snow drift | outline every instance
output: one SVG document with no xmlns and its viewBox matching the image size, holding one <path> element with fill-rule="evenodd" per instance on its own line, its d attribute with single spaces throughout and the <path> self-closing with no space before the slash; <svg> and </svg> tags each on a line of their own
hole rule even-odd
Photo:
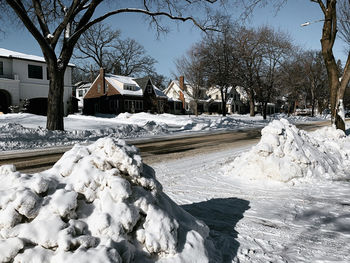
<svg viewBox="0 0 350 263">
<path fill-rule="evenodd" d="M 0 262 L 134 262 L 208 262 L 214 247 L 209 237 L 209 229 L 205 224 L 197 220 L 178 206 L 165 195 L 159 182 L 155 179 L 153 169 L 143 164 L 137 148 L 126 145 L 123 140 L 101 139 L 89 146 L 76 145 L 69 151 L 49 170 L 31 175 L 19 173 L 12 165 L 0 166 Z"/>
<path fill-rule="evenodd" d="M 346 180 L 350 179 L 350 139 L 345 135 L 343 131 L 328 127 L 322 128 L 312 133 L 308 133 L 295 127 L 285 119 L 275 120 L 261 130 L 262 136 L 260 142 L 249 151 L 236 158 L 233 162 L 224 167 L 225 174 L 238 176 L 250 179 L 265 179 L 267 178 L 284 182 L 295 180 L 303 181 L 312 179 L 323 180 Z"/>
</svg>

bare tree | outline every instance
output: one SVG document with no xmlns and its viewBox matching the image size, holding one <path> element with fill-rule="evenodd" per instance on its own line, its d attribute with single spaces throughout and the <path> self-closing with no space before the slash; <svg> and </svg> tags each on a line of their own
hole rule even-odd
<svg viewBox="0 0 350 263">
<path fill-rule="evenodd" d="M 261 44 L 263 48 L 262 61 L 262 66 L 260 72 L 257 72 L 257 82 L 258 86 L 257 91 L 257 96 L 262 106 L 262 114 L 264 119 L 266 119 L 267 111 L 267 106 L 277 94 L 278 90 L 277 80 L 280 72 L 279 68 L 284 61 L 290 58 L 293 48 L 289 35 L 279 31 L 276 31 L 269 27 L 263 27 L 258 30 L 258 32 L 262 39 Z"/>
<path fill-rule="evenodd" d="M 98 69 L 102 67 L 106 69 L 107 65 L 108 59 L 112 51 L 111 50 L 119 39 L 120 34 L 120 30 L 112 30 L 108 25 L 101 23 L 92 26 L 82 34 L 77 44 L 73 57 L 76 59 L 85 61 L 88 59 L 93 60 L 98 67 Z"/>
<path fill-rule="evenodd" d="M 323 105 L 324 98 L 324 94 L 328 94 L 324 89 L 328 88 L 326 84 L 327 80 L 327 74 L 323 59 L 322 58 L 322 54 L 318 51 L 307 51 L 302 54 L 299 59 L 303 67 L 303 72 L 305 77 L 306 85 L 311 96 L 312 116 L 314 115 L 316 104 L 320 104 Z M 321 108 L 323 107 L 318 107 Z"/>
<path fill-rule="evenodd" d="M 145 48 L 134 40 L 129 38 L 124 40 L 120 39 L 120 30 L 113 30 L 105 24 L 101 23 L 94 25 L 84 32 L 78 42 L 74 53 L 74 57 L 81 64 L 80 68 L 85 72 L 95 76 L 101 67 L 105 68 L 109 72 L 120 75 L 128 76 L 132 75 L 136 77 L 143 75 L 149 75 L 154 73 L 154 65 L 157 61 L 145 53 L 146 52 Z"/>
<path fill-rule="evenodd" d="M 205 63 L 202 58 L 200 53 L 201 51 L 201 44 L 196 44 L 183 56 L 176 60 L 175 64 L 179 75 L 183 75 L 188 83 L 189 83 L 192 89 L 189 94 L 193 100 L 193 107 L 195 115 L 198 116 L 198 101 L 203 98 L 203 91 L 206 85 L 206 81 L 204 69 L 204 65 Z"/>
<path fill-rule="evenodd" d="M 345 90 L 350 80 L 350 51 L 348 51 L 348 56 L 343 73 L 339 79 L 339 70 L 333 52 L 334 43 L 335 43 L 338 31 L 338 22 L 341 21 L 340 25 L 343 39 L 348 40 L 350 24 L 349 17 L 350 11 L 349 6 L 350 4 L 348 0 L 339 1 L 341 8 L 337 8 L 338 0 L 305 0 L 315 3 L 320 9 L 323 15 L 323 25 L 321 43 L 322 54 L 327 70 L 331 109 L 331 122 L 339 129 L 345 130 L 345 120 L 343 114 L 343 102 Z M 246 6 L 246 14 L 251 13 L 254 8 L 259 4 L 264 5 L 270 4 L 272 2 L 265 0 L 237 0 Z M 288 0 L 275 0 L 274 4 L 280 7 Z"/>
<path fill-rule="evenodd" d="M 258 33 L 255 29 L 251 29 L 242 27 L 236 32 L 236 36 L 234 40 L 235 55 L 236 53 L 239 65 L 239 69 L 238 73 L 240 84 L 246 92 L 249 98 L 250 116 L 254 116 L 255 114 L 256 72 L 260 72 L 260 68 L 262 64 L 263 46 L 263 40 L 262 35 Z"/>
<path fill-rule="evenodd" d="M 146 15 L 158 30 L 166 30 L 162 27 L 159 19 L 163 17 L 179 21 L 191 21 L 200 28 L 205 29 L 204 21 L 194 17 L 194 14 L 205 14 L 204 10 L 211 4 L 218 1 L 214 0 L 202 0 L 194 1 L 180 0 L 176 1 L 168 0 L 138 0 L 136 4 L 140 8 L 134 8 L 135 3 L 127 1 L 113 1 L 114 8 L 101 15 L 95 16 L 96 10 L 106 2 L 106 0 L 44 0 L 40 1 L 36 0 L 3 0 L 4 8 L 13 12 L 10 13 L 11 20 L 18 18 L 39 44 L 47 64 L 50 79 L 48 99 L 47 128 L 50 130 L 64 130 L 63 117 L 64 114 L 63 107 L 64 73 L 72 56 L 74 48 L 81 35 L 92 26 L 102 21 L 111 16 L 126 13 L 136 13 Z M 63 45 L 56 45 L 61 42 Z"/>
<path fill-rule="evenodd" d="M 228 92 L 230 88 L 235 88 L 238 84 L 238 61 L 235 55 L 233 43 L 234 27 L 227 18 L 218 17 L 221 21 L 220 32 L 212 32 L 205 37 L 202 41 L 201 49 L 200 53 L 202 58 L 204 61 L 204 67 L 206 76 L 209 85 L 216 86 L 220 89 L 222 104 L 222 112 L 223 116 L 226 116 L 226 105 L 228 98 Z"/>
<path fill-rule="evenodd" d="M 155 72 L 154 66 L 157 61 L 150 56 L 146 54 L 146 51 L 143 46 L 133 39 L 128 38 L 124 40 L 118 39 L 117 43 L 113 47 L 113 49 L 109 56 L 108 64 L 113 67 L 114 73 L 120 75 L 129 76 L 149 75 Z"/>
</svg>

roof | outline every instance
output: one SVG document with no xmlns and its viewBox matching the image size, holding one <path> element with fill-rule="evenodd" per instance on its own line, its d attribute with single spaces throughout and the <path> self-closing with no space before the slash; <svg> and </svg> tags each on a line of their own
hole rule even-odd
<svg viewBox="0 0 350 263">
<path fill-rule="evenodd" d="M 153 87 L 156 97 L 164 98 L 168 98 L 164 93 L 163 91 L 162 91 L 154 85 L 153 86 Z"/>
<path fill-rule="evenodd" d="M 138 78 L 133 80 L 140 86 L 140 88 L 144 91 L 148 83 L 148 81 L 151 79 L 148 77 L 144 77 L 142 78 Z"/>
<path fill-rule="evenodd" d="M 164 90 L 165 93 L 168 93 L 171 88 L 172 87 L 178 95 L 179 93 L 180 95 L 180 90 L 184 95 L 184 97 L 186 101 L 190 101 L 193 100 L 193 99 L 190 92 L 189 93 L 190 89 L 192 92 L 192 87 L 187 83 L 185 81 L 185 90 L 181 90 L 180 87 L 179 81 L 177 80 L 173 80 L 170 84 L 167 89 Z M 177 99 L 176 97 L 175 99 Z"/>
<path fill-rule="evenodd" d="M 124 95 L 139 96 L 143 96 L 143 92 L 142 90 L 136 81 L 131 77 L 122 76 L 109 74 L 105 74 L 105 78 L 120 94 Z M 122 88 L 120 84 L 125 85 L 123 84 L 131 85 L 135 87 L 135 90 L 126 90 Z"/>
<path fill-rule="evenodd" d="M 8 50 L 9 49 L 0 48 L 0 57 L 13 58 L 25 60 L 35 61 L 40 62 L 46 63 L 44 57 L 37 56 L 35 55 L 31 55 L 14 51 Z M 68 66 L 76 66 L 73 64 L 69 63 Z"/>
</svg>

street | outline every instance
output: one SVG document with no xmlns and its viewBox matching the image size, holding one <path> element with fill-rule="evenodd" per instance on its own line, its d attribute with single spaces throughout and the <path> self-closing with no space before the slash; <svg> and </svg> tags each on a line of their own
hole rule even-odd
<svg viewBox="0 0 350 263">
<path fill-rule="evenodd" d="M 261 128 L 256 128 L 252 129 L 248 129 L 232 131 L 222 131 L 212 134 L 185 134 L 181 136 L 176 136 L 172 138 L 162 138 L 139 140 L 135 141 L 127 140 L 128 144 L 133 144 L 140 149 L 141 155 L 145 163 L 150 165 L 164 161 L 179 159 L 185 157 L 197 155 L 201 153 L 208 153 L 231 148 L 238 148 L 255 144 L 260 138 Z M 14 164 L 18 171 L 29 173 L 39 172 L 48 169 L 62 156 L 64 152 L 68 151 L 72 147 L 63 147 L 47 149 L 27 151 L 4 153 L 0 154 L 0 165 L 9 164 Z M 321 121 L 312 123 L 298 124 L 297 127 L 308 131 L 317 129 L 321 127 L 329 125 L 330 121 Z"/>
</svg>

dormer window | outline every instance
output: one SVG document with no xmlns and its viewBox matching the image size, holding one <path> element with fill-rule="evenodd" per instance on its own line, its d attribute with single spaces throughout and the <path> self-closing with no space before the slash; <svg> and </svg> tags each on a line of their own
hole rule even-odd
<svg viewBox="0 0 350 263">
<path fill-rule="evenodd" d="M 135 86 L 131 85 L 125 85 L 124 88 L 124 90 L 128 90 L 133 91 L 135 90 Z"/>
</svg>

